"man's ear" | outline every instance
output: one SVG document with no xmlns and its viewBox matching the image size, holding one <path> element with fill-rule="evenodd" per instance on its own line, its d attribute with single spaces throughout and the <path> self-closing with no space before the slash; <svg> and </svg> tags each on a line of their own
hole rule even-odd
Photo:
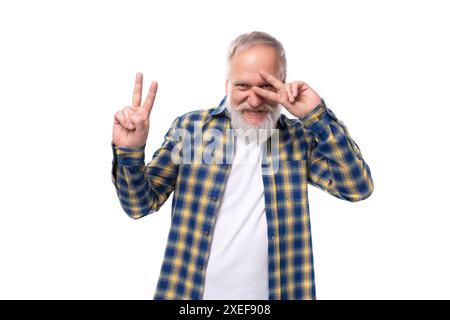
<svg viewBox="0 0 450 320">
<path fill-rule="evenodd" d="M 228 84 L 229 80 L 227 79 L 225 82 L 225 87 L 226 95 L 228 95 Z"/>
</svg>

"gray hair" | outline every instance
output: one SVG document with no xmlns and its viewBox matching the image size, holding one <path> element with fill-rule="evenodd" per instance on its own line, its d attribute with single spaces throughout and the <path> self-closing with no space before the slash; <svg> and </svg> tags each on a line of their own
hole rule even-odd
<svg viewBox="0 0 450 320">
<path fill-rule="evenodd" d="M 280 41 L 275 38 L 267 33 L 258 31 L 242 34 L 235 39 L 230 43 L 229 49 L 227 57 L 227 77 L 229 76 L 230 62 L 234 55 L 243 50 L 258 45 L 266 45 L 272 47 L 277 53 L 279 57 L 280 61 L 280 70 L 278 76 L 280 80 L 285 81 L 287 72 L 287 64 L 286 55 L 283 46 Z"/>
</svg>

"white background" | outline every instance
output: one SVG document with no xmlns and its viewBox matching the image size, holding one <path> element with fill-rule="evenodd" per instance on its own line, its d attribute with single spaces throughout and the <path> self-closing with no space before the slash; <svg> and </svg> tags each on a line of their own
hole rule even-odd
<svg viewBox="0 0 450 320">
<path fill-rule="evenodd" d="M 79 1 L 3 1 L 0 5 L 0 104 L 1 173 L 0 178 L 0 299 L 152 299 L 169 227 L 171 197 L 159 212 L 136 221 L 128 218 L 121 208 L 110 178 L 112 154 L 110 144 L 114 112 L 130 103 L 135 72 L 143 72 L 146 89 L 153 78 L 159 81 L 159 91 L 152 114 L 146 157 L 147 163 L 175 117 L 191 110 L 212 107 L 224 96 L 225 55 L 229 42 L 240 33 L 256 30 L 269 32 L 284 43 L 288 60 L 288 81 L 303 80 L 313 87 L 347 126 L 371 168 L 376 189 L 370 199 L 357 203 L 346 203 L 311 186 L 310 201 L 318 299 L 450 299 L 450 232 L 448 142 L 448 90 L 450 82 L 449 7 L 446 1 L 149 1 Z"/>
</svg>

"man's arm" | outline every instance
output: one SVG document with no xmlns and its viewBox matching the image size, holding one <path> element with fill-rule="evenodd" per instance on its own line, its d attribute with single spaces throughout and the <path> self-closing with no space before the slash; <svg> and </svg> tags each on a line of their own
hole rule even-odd
<svg viewBox="0 0 450 320">
<path fill-rule="evenodd" d="M 166 134 L 162 145 L 155 153 L 151 162 L 146 167 L 144 161 L 144 152 L 149 130 L 149 119 L 159 84 L 154 80 L 150 86 L 146 99 L 142 102 L 143 75 L 137 72 L 136 76 L 131 107 L 126 107 L 115 113 L 114 117 L 112 146 L 114 155 L 112 169 L 112 180 L 115 186 L 121 204 L 126 213 L 132 218 L 136 219 L 158 210 L 167 199 L 173 190 L 178 172 L 178 166 L 172 162 L 171 152 L 175 144 L 174 137 L 174 132 L 179 122 L 178 118 L 174 121 L 171 128 Z"/>
<path fill-rule="evenodd" d="M 178 126 L 178 117 L 173 123 L 166 135 L 162 146 L 155 152 L 151 161 L 147 166 L 144 162 L 144 152 L 145 146 L 141 148 L 134 148 L 120 147 L 116 146 L 112 143 L 113 152 L 114 156 L 112 166 L 112 181 L 116 188 L 116 191 L 123 209 L 131 218 L 136 219 L 140 218 L 159 209 L 165 202 L 173 191 L 178 173 L 178 165 L 173 162 L 171 156 L 172 150 L 177 142 L 174 138 L 174 132 Z"/>
<path fill-rule="evenodd" d="M 322 189 L 339 198 L 351 201 L 358 201 L 366 198 L 373 192 L 373 184 L 369 168 L 363 159 L 359 148 L 351 138 L 345 126 L 326 106 L 324 102 L 312 88 L 303 81 L 295 81 L 291 83 L 285 83 L 263 70 L 260 70 L 260 75 L 278 91 L 275 92 L 257 87 L 252 87 L 253 91 L 260 96 L 276 103 L 281 104 L 292 114 L 301 120 L 307 132 L 307 138 L 309 142 L 308 160 L 308 179 L 310 183 Z"/>
<path fill-rule="evenodd" d="M 308 158 L 309 169 L 308 172 L 308 181 L 312 184 L 339 198 L 353 202 L 365 199 L 370 196 L 374 188 L 369 167 L 365 162 L 357 145 L 350 136 L 346 127 L 341 121 L 337 119 L 333 112 L 327 108 L 323 100 L 322 103 L 316 107 L 301 120 L 308 134 L 309 145 Z"/>
</svg>

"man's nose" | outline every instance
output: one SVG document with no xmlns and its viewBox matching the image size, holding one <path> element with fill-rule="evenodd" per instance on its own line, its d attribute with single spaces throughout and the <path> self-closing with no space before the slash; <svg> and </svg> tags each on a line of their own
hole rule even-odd
<svg viewBox="0 0 450 320">
<path fill-rule="evenodd" d="M 250 94 L 248 98 L 247 97 L 247 101 L 249 105 L 255 108 L 259 107 L 263 102 L 263 99 L 255 93 L 254 92 L 250 92 Z"/>
</svg>

